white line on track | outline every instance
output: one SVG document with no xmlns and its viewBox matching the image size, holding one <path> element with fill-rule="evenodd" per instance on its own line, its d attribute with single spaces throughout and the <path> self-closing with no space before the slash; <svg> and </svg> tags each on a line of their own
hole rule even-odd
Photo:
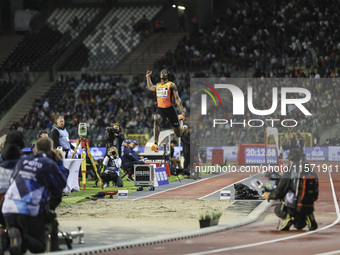
<svg viewBox="0 0 340 255">
<path fill-rule="evenodd" d="M 340 222 L 340 213 L 339 206 L 335 192 L 334 186 L 330 171 L 327 172 L 329 172 L 330 184 L 331 186 L 334 203 L 337 216 L 337 219 L 332 223 L 331 224 L 319 229 L 312 231 L 307 232 L 300 234 L 290 236 L 271 240 L 261 242 L 242 245 L 239 246 L 229 247 L 219 249 L 187 254 L 190 255 L 197 255 L 210 254 L 229 251 L 231 250 L 235 250 L 240 249 L 252 247 L 283 241 L 300 237 L 310 235 L 314 233 L 320 232 L 325 230 L 335 225 Z"/>
<path fill-rule="evenodd" d="M 199 198 L 197 199 L 201 199 L 200 200 L 212 195 L 222 190 L 230 187 L 231 186 L 235 184 L 236 183 L 233 183 L 229 185 L 213 192 L 209 194 Z M 240 180 L 236 182 L 241 182 L 247 179 L 254 177 L 256 175 L 251 175 L 253 176 L 249 176 L 241 180 Z"/>
<path fill-rule="evenodd" d="M 149 195 L 133 199 L 134 200 L 136 200 L 152 196 L 166 192 L 172 190 L 187 186 L 201 182 L 207 180 L 221 176 L 228 173 L 223 173 L 222 175 L 218 175 L 211 177 L 203 179 L 201 179 L 201 180 L 186 184 L 180 186 L 165 190 L 155 193 L 153 193 Z"/>
<path fill-rule="evenodd" d="M 337 251 L 333 251 L 324 253 L 316 254 L 319 255 L 327 255 L 340 254 L 340 250 L 335 250 Z"/>
</svg>

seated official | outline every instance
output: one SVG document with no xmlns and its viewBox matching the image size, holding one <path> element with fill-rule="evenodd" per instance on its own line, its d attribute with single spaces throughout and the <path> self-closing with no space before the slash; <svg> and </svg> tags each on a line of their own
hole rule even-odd
<svg viewBox="0 0 340 255">
<path fill-rule="evenodd" d="M 128 145 L 132 150 L 132 152 L 135 156 L 136 157 L 140 159 L 143 159 L 143 156 L 139 156 L 135 151 L 134 149 L 135 149 L 138 144 L 136 140 L 130 140 L 130 143 Z"/>
<path fill-rule="evenodd" d="M 116 147 L 111 147 L 109 150 L 107 157 L 106 155 L 103 161 L 103 165 L 105 166 L 105 170 L 101 173 L 100 177 L 101 177 L 104 184 L 104 188 L 109 186 L 109 182 L 112 181 L 116 187 L 123 187 L 123 182 L 121 177 L 120 176 L 120 167 L 122 163 L 122 161 L 119 157 Z"/>
<path fill-rule="evenodd" d="M 145 163 L 140 159 L 132 148 L 135 145 L 135 140 L 134 142 L 130 141 L 130 142 L 129 147 L 123 146 L 125 147 L 124 148 L 122 159 L 122 168 L 128 175 L 127 179 L 125 180 L 132 181 L 133 181 L 133 177 L 132 175 L 134 171 L 134 165 L 141 165 Z M 131 147 L 131 143 L 133 143 L 132 147 L 131 148 L 130 145 Z"/>
</svg>

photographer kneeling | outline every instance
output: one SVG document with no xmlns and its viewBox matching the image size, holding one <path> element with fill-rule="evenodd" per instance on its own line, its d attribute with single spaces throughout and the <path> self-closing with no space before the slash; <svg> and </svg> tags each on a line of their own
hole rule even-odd
<svg viewBox="0 0 340 255">
<path fill-rule="evenodd" d="M 277 186 L 272 192 L 265 192 L 263 195 L 266 200 L 274 199 L 272 200 L 280 199 L 281 203 L 276 206 L 275 211 L 276 215 L 283 220 L 280 230 L 285 231 L 289 230 L 290 226 L 293 225 L 296 229 L 301 230 L 307 225 L 310 231 L 318 228 L 313 212 L 314 210 L 314 203 L 318 197 L 318 181 L 316 173 L 310 168 L 308 163 L 304 162 L 300 164 L 300 161 L 304 156 L 300 149 L 290 149 L 290 153 L 288 157 L 290 161 L 290 166 L 289 171 L 284 173 L 278 182 Z"/>
<path fill-rule="evenodd" d="M 115 186 L 119 187 L 123 187 L 123 182 L 121 177 L 120 176 L 120 169 L 119 169 L 122 163 L 122 161 L 119 156 L 116 147 L 111 147 L 109 150 L 108 155 L 104 157 L 103 164 L 105 167 L 104 173 L 103 171 L 100 176 L 105 184 L 104 183 L 104 187 L 108 187 L 109 186 L 109 182 L 112 181 L 114 182 Z"/>
<path fill-rule="evenodd" d="M 105 131 L 105 137 L 104 135 L 106 142 L 106 151 L 105 155 L 108 155 L 108 152 L 111 147 L 116 147 L 119 157 L 123 156 L 122 155 L 122 149 L 121 147 L 125 137 L 123 129 L 118 123 L 114 123 L 113 126 L 114 127 L 107 127 Z"/>
</svg>

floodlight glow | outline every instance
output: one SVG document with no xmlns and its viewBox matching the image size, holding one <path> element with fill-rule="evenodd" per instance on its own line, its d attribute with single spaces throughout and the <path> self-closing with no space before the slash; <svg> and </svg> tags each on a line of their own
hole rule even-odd
<svg viewBox="0 0 340 255">
<path fill-rule="evenodd" d="M 178 6 L 178 9 L 183 10 L 185 10 L 185 7 L 183 6 Z"/>
<path fill-rule="evenodd" d="M 174 4 L 173 3 L 172 8 L 176 8 L 176 5 Z"/>
</svg>

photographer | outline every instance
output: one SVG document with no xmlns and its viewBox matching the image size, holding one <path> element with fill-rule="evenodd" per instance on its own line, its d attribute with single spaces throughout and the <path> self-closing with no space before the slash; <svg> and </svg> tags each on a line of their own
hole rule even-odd
<svg viewBox="0 0 340 255">
<path fill-rule="evenodd" d="M 117 151 L 120 158 L 122 154 L 122 144 L 125 138 L 124 132 L 122 127 L 117 123 L 115 123 L 114 122 L 113 127 L 107 127 L 105 131 L 106 149 L 105 155 L 107 155 L 109 149 L 114 146 L 115 147 L 117 148 Z"/>
<path fill-rule="evenodd" d="M 4 144 L 4 146 L 0 153 L 0 200 L 1 202 L 10 184 L 11 176 L 19 159 L 22 155 L 22 150 L 24 147 L 24 134 L 19 131 L 15 130 L 11 130 L 7 135 Z M 0 210 L 0 227 L 1 225 L 0 231 L 2 231 L 5 224 L 3 216 Z"/>
<path fill-rule="evenodd" d="M 112 146 L 109 150 L 108 155 L 104 157 L 103 164 L 105 167 L 104 173 L 103 171 L 100 176 L 105 184 L 104 187 L 108 187 L 109 186 L 109 182 L 112 181 L 114 182 L 115 186 L 119 187 L 123 187 L 123 182 L 121 177 L 120 176 L 120 169 L 119 169 L 122 163 L 122 161 L 119 156 L 117 152 L 117 148 Z"/>
<path fill-rule="evenodd" d="M 295 138 L 292 133 L 288 133 L 287 135 L 286 133 L 286 139 L 282 146 L 283 150 L 288 150 L 297 148 L 297 142 Z"/>
<path fill-rule="evenodd" d="M 317 224 L 313 213 L 314 209 L 314 203 L 318 197 L 318 182 L 316 173 L 309 168 L 309 164 L 305 162 L 300 164 L 300 161 L 303 157 L 301 150 L 296 148 L 290 150 L 289 159 L 291 164 L 288 172 L 285 172 L 279 180 L 276 188 L 270 192 L 265 192 L 263 195 L 266 200 L 274 199 L 272 200 L 280 199 L 281 203 L 277 205 L 275 212 L 283 221 L 280 230 L 285 231 L 289 230 L 290 226 L 293 225 L 297 229 L 302 229 L 308 224 L 309 230 L 313 230 L 317 229 Z M 311 181 L 310 190 L 303 190 L 307 186 L 301 182 L 308 180 L 304 177 L 306 177 Z"/>
<path fill-rule="evenodd" d="M 11 254 L 21 254 L 26 252 L 26 249 L 33 253 L 40 253 L 45 251 L 46 245 L 45 224 L 51 220 L 46 217 L 50 215 L 50 207 L 56 207 L 57 202 L 52 203 L 51 198 L 51 194 L 52 190 L 62 191 L 66 185 L 66 173 L 63 164 L 61 155 L 52 150 L 53 141 L 49 138 L 40 138 L 36 143 L 37 154 L 31 154 L 26 157 L 22 157 L 18 162 L 12 177 L 12 181 L 6 194 L 2 210 L 8 230 L 7 234 L 9 241 L 9 250 Z M 2 250 L 6 250 L 5 246 Z"/>
</svg>

